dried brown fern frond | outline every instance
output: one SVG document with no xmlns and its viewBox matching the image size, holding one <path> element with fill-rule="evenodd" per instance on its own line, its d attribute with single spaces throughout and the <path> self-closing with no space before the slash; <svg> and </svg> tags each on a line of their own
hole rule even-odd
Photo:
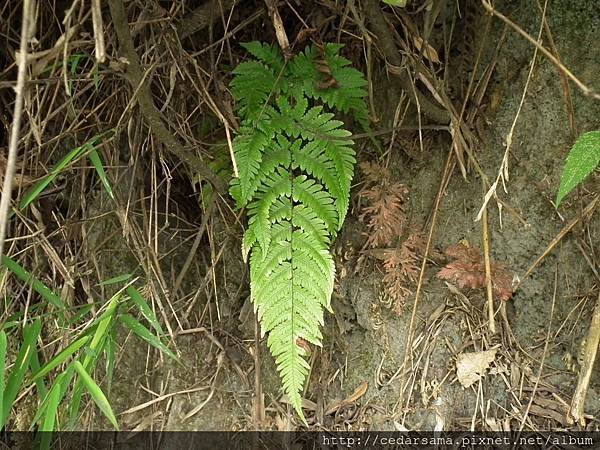
<svg viewBox="0 0 600 450">
<path fill-rule="evenodd" d="M 486 282 L 485 265 L 482 260 L 481 251 L 476 247 L 470 246 L 460 242 L 459 244 L 448 247 L 445 252 L 447 256 L 454 259 L 438 272 L 437 277 L 457 284 L 461 288 L 477 289 L 485 287 Z M 493 284 L 493 291 L 497 298 L 506 301 L 512 298 L 512 277 L 504 264 L 498 263 L 491 263 L 491 272 Z"/>
<path fill-rule="evenodd" d="M 402 312 L 406 299 L 412 292 L 407 286 L 415 284 L 418 278 L 421 255 L 425 249 L 426 243 L 420 233 L 412 233 L 400 246 L 394 249 L 386 250 L 383 262 L 383 266 L 385 273 L 383 280 L 385 295 L 395 311 L 398 315 Z"/>
<path fill-rule="evenodd" d="M 366 200 L 367 205 L 361 208 L 359 220 L 367 225 L 368 230 L 366 234 L 367 239 L 363 248 L 375 248 L 388 247 L 394 244 L 397 239 L 401 234 L 406 222 L 405 204 L 407 199 L 408 191 L 407 187 L 400 183 L 391 181 L 389 170 L 373 163 L 363 163 L 359 166 L 365 175 L 366 183 L 359 193 L 359 198 Z"/>
<path fill-rule="evenodd" d="M 366 225 L 368 230 L 365 234 L 367 238 L 362 251 L 363 255 L 371 255 L 381 260 L 385 274 L 382 281 L 384 289 L 382 298 L 385 304 L 392 308 L 397 314 L 401 313 L 407 297 L 413 293 L 409 287 L 414 284 L 418 277 L 420 262 L 420 257 L 425 247 L 425 242 L 419 233 L 410 233 L 407 239 L 399 243 L 401 236 L 407 233 L 406 203 L 408 196 L 408 188 L 402 184 L 391 180 L 391 175 L 388 169 L 375 163 L 366 162 L 359 165 L 364 175 L 365 184 L 359 193 L 359 198 L 364 201 L 359 218 Z"/>
</svg>

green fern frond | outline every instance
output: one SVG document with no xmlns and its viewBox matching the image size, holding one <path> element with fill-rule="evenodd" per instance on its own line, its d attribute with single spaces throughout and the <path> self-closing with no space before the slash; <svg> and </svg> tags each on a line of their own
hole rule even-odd
<svg viewBox="0 0 600 450">
<path fill-rule="evenodd" d="M 338 226 L 341 227 L 345 218 L 348 206 L 351 181 L 356 160 L 352 146 L 354 142 L 347 138 L 352 134 L 340 127 L 344 123 L 334 120 L 330 120 L 331 114 L 321 113 L 321 108 L 317 107 L 310 110 L 297 120 L 298 129 L 301 136 L 310 141 L 307 145 L 295 152 L 292 157 L 293 161 L 293 169 L 297 166 L 323 183 L 335 199 L 335 204 L 338 215 Z"/>
<path fill-rule="evenodd" d="M 330 233 L 333 234 L 338 230 L 338 217 L 334 205 L 334 201 L 330 193 L 324 190 L 323 187 L 312 178 L 308 178 L 303 174 L 294 179 L 293 188 L 293 197 L 294 201 L 302 203 L 314 211 L 316 215 L 324 221 Z"/>
<path fill-rule="evenodd" d="M 303 342 L 321 346 L 324 308 L 331 311 L 330 302 L 335 276 L 334 264 L 329 247 L 343 223 L 348 208 L 350 187 L 356 160 L 351 135 L 331 111 L 351 112 L 359 121 L 366 120 L 364 80 L 359 72 L 349 67 L 350 62 L 338 55 L 341 45 L 326 45 L 324 54 L 340 86 L 332 89 L 317 89 L 321 75 L 315 66 L 316 48 L 310 47 L 286 64 L 275 46 L 256 43 L 243 45 L 258 61 L 244 62 L 236 69 L 232 89 L 242 121 L 240 132 L 232 143 L 240 177 L 232 181 L 230 192 L 239 207 L 247 206 L 248 226 L 242 241 L 242 252 L 245 260 L 250 254 L 251 297 L 263 333 L 269 336 L 267 342 L 281 376 L 283 387 L 299 416 L 304 420 L 301 395 L 309 372 Z"/>
<path fill-rule="evenodd" d="M 239 207 L 245 206 L 252 197 L 256 188 L 258 174 L 265 149 L 270 140 L 270 136 L 249 127 L 240 129 L 240 133 L 234 140 L 233 145 L 235 149 L 236 162 L 239 170 L 239 177 L 233 185 L 230 192 L 236 201 Z"/>
</svg>

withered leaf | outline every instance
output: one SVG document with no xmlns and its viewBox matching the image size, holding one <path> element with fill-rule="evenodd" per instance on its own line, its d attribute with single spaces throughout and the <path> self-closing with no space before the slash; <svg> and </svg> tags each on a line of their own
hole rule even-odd
<svg viewBox="0 0 600 450">
<path fill-rule="evenodd" d="M 463 243 L 448 247 L 445 252 L 448 257 L 455 259 L 438 272 L 437 277 L 440 279 L 449 281 L 459 286 L 459 288 L 478 289 L 485 287 L 486 283 L 485 265 L 482 258 L 480 250 L 476 247 L 468 246 Z M 512 298 L 513 293 L 512 288 L 512 277 L 504 264 L 498 263 L 491 263 L 491 271 L 493 291 L 497 298 L 506 301 Z"/>
<path fill-rule="evenodd" d="M 457 368 L 457 377 L 462 386 L 466 388 L 478 381 L 483 377 L 491 362 L 494 361 L 497 351 L 496 349 L 486 351 L 462 353 L 458 355 L 456 364 Z"/>
</svg>

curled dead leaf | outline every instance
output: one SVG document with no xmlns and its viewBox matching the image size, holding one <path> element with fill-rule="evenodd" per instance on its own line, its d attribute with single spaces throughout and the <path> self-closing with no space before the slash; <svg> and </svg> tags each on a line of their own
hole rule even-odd
<svg viewBox="0 0 600 450">
<path fill-rule="evenodd" d="M 423 39 L 418 36 L 413 36 L 413 42 L 418 51 L 423 53 L 423 54 L 428 60 L 439 65 L 440 61 L 437 50 L 427 43 L 423 41 Z"/>
<path fill-rule="evenodd" d="M 486 371 L 494 360 L 498 349 L 493 349 L 485 351 L 462 353 L 458 355 L 456 364 L 457 368 L 457 378 L 463 387 L 467 388 L 484 377 Z"/>
</svg>

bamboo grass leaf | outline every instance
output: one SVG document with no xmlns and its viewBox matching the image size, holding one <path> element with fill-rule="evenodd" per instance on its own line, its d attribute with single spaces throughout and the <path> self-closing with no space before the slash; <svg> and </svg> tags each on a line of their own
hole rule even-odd
<svg viewBox="0 0 600 450">
<path fill-rule="evenodd" d="M 40 362 L 38 352 L 34 350 L 29 361 L 29 365 L 31 370 L 31 373 L 35 373 L 40 370 Z M 42 400 L 47 393 L 47 389 L 43 379 L 39 378 L 33 380 L 36 385 L 38 395 Z"/>
<path fill-rule="evenodd" d="M 57 391 L 59 394 L 59 404 L 65 396 L 69 387 L 71 386 L 71 382 L 74 372 L 73 365 L 69 365 L 65 372 L 60 373 L 56 378 L 49 392 L 45 397 L 38 408 L 31 424 L 30 429 L 34 428 L 36 424 L 40 422 L 45 415 L 50 401 L 50 395 Z"/>
<path fill-rule="evenodd" d="M 114 196 L 113 191 L 105 171 L 101 158 L 96 149 L 92 149 L 89 154 L 89 158 L 97 173 L 104 187 L 110 198 L 114 200 Z"/>
<path fill-rule="evenodd" d="M 140 312 L 160 336 L 164 335 L 164 332 L 155 314 L 138 290 L 134 286 L 129 286 L 126 291 L 132 301 L 137 307 Z"/>
<path fill-rule="evenodd" d="M 110 333 L 110 328 L 113 322 L 114 318 L 119 302 L 120 294 L 116 294 L 111 299 L 104 313 L 99 316 L 95 321 L 96 322 L 94 334 L 89 345 L 84 348 L 86 354 L 83 361 L 83 366 L 87 373 L 92 372 L 101 353 L 103 352 L 107 337 Z M 81 402 L 82 390 L 81 379 L 77 379 L 74 387 L 71 401 L 69 405 L 69 418 L 68 427 L 73 428 L 76 422 Z"/>
<path fill-rule="evenodd" d="M 39 443 L 36 447 L 40 450 L 45 450 L 50 449 L 54 430 L 55 428 L 56 417 L 58 412 L 58 407 L 61 401 L 60 390 L 59 388 L 54 388 L 49 391 L 47 403 L 45 406 L 45 414 L 44 419 L 38 433 Z"/>
<path fill-rule="evenodd" d="M 168 356 L 176 360 L 178 359 L 176 355 L 170 350 L 154 335 L 143 325 L 137 321 L 134 317 L 129 314 L 124 314 L 119 317 L 120 321 L 129 329 L 149 344 L 164 353 Z"/>
<path fill-rule="evenodd" d="M 119 427 L 111 406 L 108 400 L 101 389 L 88 373 L 79 361 L 74 361 L 73 366 L 84 386 L 98 407 L 116 429 L 117 431 Z"/>
<path fill-rule="evenodd" d="M 131 278 L 132 274 L 128 273 L 126 273 L 103 281 L 99 283 L 98 282 L 98 286 L 105 286 L 115 284 L 129 280 Z"/>
<path fill-rule="evenodd" d="M 48 401 L 45 411 L 45 417 L 43 422 L 40 428 L 40 431 L 45 432 L 50 432 L 54 431 L 54 425 L 59 403 L 60 403 L 60 389 L 56 388 L 51 390 L 49 394 Z"/>
<path fill-rule="evenodd" d="M 3 404 L 2 408 L 3 412 L 1 423 L 5 424 L 14 402 L 23 383 L 30 359 L 35 350 L 36 342 L 41 330 L 41 321 L 37 319 L 31 324 L 26 326 L 24 330 L 22 343 L 15 362 L 3 393 Z"/>
<path fill-rule="evenodd" d="M 43 283 L 26 270 L 20 265 L 9 257 L 4 255 L 2 255 L 2 264 L 9 269 L 17 278 L 26 283 L 31 283 L 32 288 L 44 299 L 61 310 L 65 310 L 66 308 L 60 297 L 51 290 Z"/>
<path fill-rule="evenodd" d="M 112 327 L 111 331 L 107 337 L 105 347 L 105 358 L 107 390 L 110 393 L 114 371 L 115 364 L 116 360 L 117 347 L 116 342 L 116 331 L 115 327 Z"/>
<path fill-rule="evenodd" d="M 33 379 L 34 381 L 44 376 L 67 360 L 76 352 L 89 341 L 91 337 L 89 335 L 85 335 L 70 344 L 33 375 Z"/>
<path fill-rule="evenodd" d="M 70 151 L 50 170 L 48 174 L 33 186 L 22 198 L 19 207 L 21 210 L 25 208 L 31 203 L 36 200 L 39 196 L 53 180 L 69 166 L 87 153 L 93 151 L 102 139 L 113 132 L 112 128 L 106 132 L 95 135 L 81 146 L 75 148 Z"/>
<path fill-rule="evenodd" d="M 6 359 L 7 343 L 7 338 L 6 334 L 4 330 L 0 330 L 0 429 L 2 429 L 4 425 L 3 403 L 5 386 L 4 383 Z"/>
</svg>

